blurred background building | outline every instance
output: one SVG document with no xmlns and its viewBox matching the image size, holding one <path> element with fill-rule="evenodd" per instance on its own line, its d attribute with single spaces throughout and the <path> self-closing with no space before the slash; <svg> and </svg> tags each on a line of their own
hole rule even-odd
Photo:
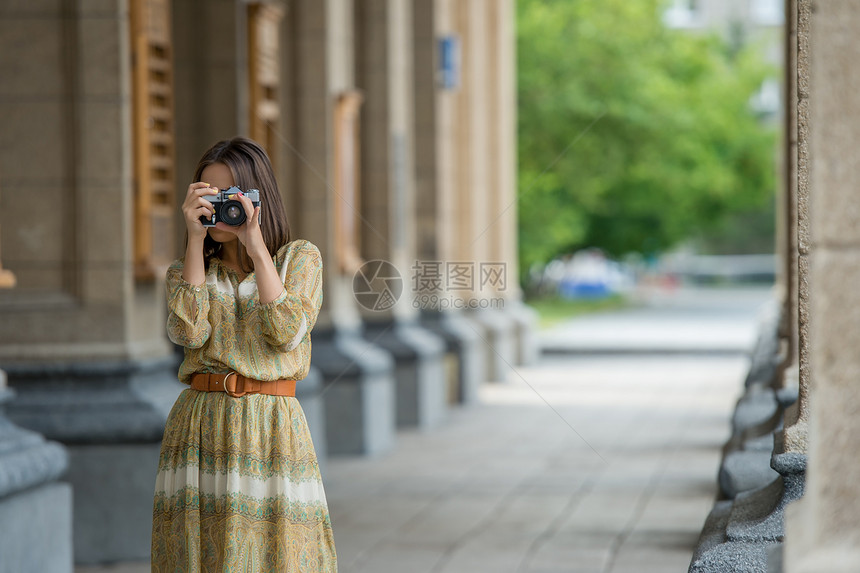
<svg viewBox="0 0 860 573">
<path fill-rule="evenodd" d="M 783 29 L 785 17 L 785 9 L 783 0 L 670 0 L 664 15 L 664 21 L 668 27 L 689 31 L 693 33 L 700 32 L 717 31 L 733 45 L 738 46 L 748 42 L 757 46 L 765 60 L 776 67 L 782 67 L 784 55 L 783 42 Z M 779 121 L 782 108 L 782 86 L 777 78 L 768 78 L 763 83 L 752 104 L 762 115 L 766 115 L 774 121 Z"/>
</svg>

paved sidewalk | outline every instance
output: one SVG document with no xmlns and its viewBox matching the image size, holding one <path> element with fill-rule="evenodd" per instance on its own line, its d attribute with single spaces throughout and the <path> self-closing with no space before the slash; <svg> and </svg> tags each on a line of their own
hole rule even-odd
<svg viewBox="0 0 860 573">
<path fill-rule="evenodd" d="M 627 357 L 623 358 L 560 358 L 544 361 L 540 366 L 520 369 L 508 384 L 483 386 L 480 406 L 453 411 L 446 425 L 428 433 L 400 433 L 396 451 L 380 459 L 336 459 L 329 462 L 326 479 L 341 572 L 387 573 L 622 572 L 685 572 L 697 537 L 713 501 L 720 448 L 728 436 L 728 418 L 747 364 L 743 357 L 672 358 Z"/>
</svg>

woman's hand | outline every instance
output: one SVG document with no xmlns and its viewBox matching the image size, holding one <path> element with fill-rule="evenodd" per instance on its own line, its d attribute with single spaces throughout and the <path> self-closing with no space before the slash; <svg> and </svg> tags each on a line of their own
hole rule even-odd
<svg viewBox="0 0 860 573">
<path fill-rule="evenodd" d="M 214 195 L 218 193 L 217 188 L 210 187 L 208 183 L 201 182 L 197 182 L 189 185 L 186 197 L 181 208 L 186 224 L 188 231 L 189 241 L 196 239 L 202 242 L 208 232 L 200 221 L 200 217 L 210 218 L 215 211 L 214 205 L 203 197 L 210 195 Z"/>
<path fill-rule="evenodd" d="M 245 210 L 246 220 L 241 226 L 232 226 L 219 221 L 216 225 L 217 229 L 235 234 L 240 242 L 244 245 L 247 252 L 252 259 L 262 256 L 269 257 L 268 250 L 263 239 L 259 222 L 259 217 L 261 209 L 259 206 L 255 207 L 250 199 L 242 193 L 240 191 L 234 198 L 240 202 Z"/>
<path fill-rule="evenodd" d="M 210 218 L 215 211 L 212 203 L 205 199 L 205 196 L 218 194 L 218 190 L 207 183 L 197 182 L 190 185 L 184 202 L 181 207 L 188 231 L 188 239 L 182 275 L 183 279 L 191 284 L 202 285 L 205 281 L 205 265 L 203 257 L 203 248 L 204 240 L 207 234 L 207 228 L 200 222 L 200 217 Z"/>
</svg>

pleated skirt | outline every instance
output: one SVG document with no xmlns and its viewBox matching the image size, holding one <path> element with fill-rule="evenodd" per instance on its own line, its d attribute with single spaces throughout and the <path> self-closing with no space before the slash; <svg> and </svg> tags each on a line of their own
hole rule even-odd
<svg viewBox="0 0 860 573">
<path fill-rule="evenodd" d="M 185 389 L 178 398 L 168 418 L 161 450 L 154 498 L 151 560 L 153 572 L 269 573 L 274 572 L 307 573 L 333 573 L 337 571 L 336 554 L 330 518 L 316 455 L 303 411 L 297 398 L 257 395 L 233 398 L 223 393 Z"/>
</svg>

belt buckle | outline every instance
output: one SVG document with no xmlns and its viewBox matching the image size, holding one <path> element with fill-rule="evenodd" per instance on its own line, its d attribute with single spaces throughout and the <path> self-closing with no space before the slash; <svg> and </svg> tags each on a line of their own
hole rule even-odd
<svg viewBox="0 0 860 573">
<path fill-rule="evenodd" d="M 244 390 L 241 393 L 236 391 L 237 385 L 235 386 L 233 391 L 228 386 L 228 381 L 230 376 L 234 376 L 234 380 L 236 380 L 236 384 L 238 384 L 238 374 L 234 371 L 232 371 L 226 375 L 223 381 L 223 386 L 225 393 L 234 398 L 240 397 L 246 394 Z"/>
</svg>

